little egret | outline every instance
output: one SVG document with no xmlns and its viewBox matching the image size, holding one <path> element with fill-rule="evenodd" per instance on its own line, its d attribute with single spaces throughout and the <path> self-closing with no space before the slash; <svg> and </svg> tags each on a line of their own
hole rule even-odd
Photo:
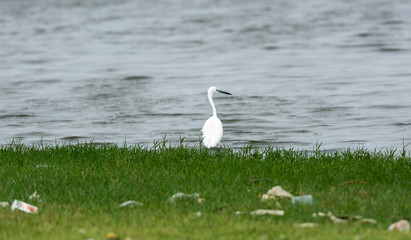
<svg viewBox="0 0 411 240">
<path fill-rule="evenodd" d="M 217 114 L 215 106 L 212 98 L 213 94 L 213 93 L 217 93 L 217 92 L 226 94 L 231 95 L 231 93 L 219 90 L 215 87 L 211 86 L 208 90 L 208 99 L 210 104 L 212 108 L 213 114 L 205 123 L 202 129 L 201 130 L 203 133 L 203 144 L 208 148 L 217 147 L 223 135 L 223 129 L 222 124 L 220 120 L 217 116 Z"/>
</svg>

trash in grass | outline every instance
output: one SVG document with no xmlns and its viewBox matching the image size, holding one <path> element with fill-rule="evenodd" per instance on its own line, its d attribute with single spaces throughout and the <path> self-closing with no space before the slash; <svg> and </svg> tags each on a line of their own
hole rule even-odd
<svg viewBox="0 0 411 240">
<path fill-rule="evenodd" d="M 274 200 L 278 198 L 289 198 L 289 199 L 293 198 L 293 195 L 290 193 L 286 191 L 280 186 L 274 186 L 273 188 L 269 190 L 266 194 L 263 194 L 261 200 L 264 201 L 270 200 Z"/>
<path fill-rule="evenodd" d="M 283 216 L 284 214 L 284 210 L 275 210 L 263 209 L 260 209 L 250 212 L 251 215 L 268 215 Z"/>
<path fill-rule="evenodd" d="M 338 217 L 334 215 L 330 212 L 328 212 L 326 216 L 327 217 L 333 222 L 336 223 L 345 223 L 349 220 L 348 219 L 347 217 Z"/>
<path fill-rule="evenodd" d="M 334 223 L 346 223 L 349 221 L 360 223 L 366 223 L 375 224 L 378 222 L 374 219 L 368 218 L 364 218 L 361 216 L 353 216 L 355 217 L 347 216 L 336 216 L 330 212 L 329 212 L 326 214 L 322 212 L 318 212 L 313 214 L 313 217 L 323 217 L 328 218 Z"/>
<path fill-rule="evenodd" d="M 12 202 L 11 210 L 14 211 L 16 209 L 29 213 L 36 213 L 38 212 L 38 208 L 34 206 L 24 202 L 18 200 L 14 200 L 13 204 Z"/>
<path fill-rule="evenodd" d="M 322 212 L 318 212 L 316 215 L 314 212 L 313 217 L 322 217 L 329 218 L 332 222 L 337 223 L 344 223 L 348 222 L 348 217 L 344 216 L 342 216 L 338 217 L 332 214 L 332 212 L 329 212 L 326 214 Z"/>
<path fill-rule="evenodd" d="M 119 208 L 129 207 L 136 206 L 142 206 L 143 204 L 143 203 L 132 200 L 131 200 L 124 202 L 119 205 Z"/>
<path fill-rule="evenodd" d="M 193 213 L 193 216 L 197 217 L 201 217 L 202 215 L 202 213 L 200 211 L 198 212 Z"/>
<path fill-rule="evenodd" d="M 29 200 L 36 201 L 41 201 L 39 193 L 38 195 L 36 191 L 31 195 L 29 196 Z"/>
<path fill-rule="evenodd" d="M 306 222 L 304 223 L 303 223 L 295 225 L 295 227 L 300 228 L 312 228 L 317 226 L 317 224 L 312 222 Z"/>
<path fill-rule="evenodd" d="M 202 197 L 201 199 L 199 193 L 189 194 L 179 192 L 171 196 L 166 202 L 169 203 L 175 203 L 177 199 L 178 200 L 184 200 L 193 199 L 197 199 L 197 202 L 201 204 L 202 203 L 205 201 Z"/>
<path fill-rule="evenodd" d="M 300 196 L 292 197 L 292 204 L 305 204 L 310 205 L 314 202 L 313 201 L 312 195 L 302 195 L 304 196 Z"/>
<path fill-rule="evenodd" d="M 374 219 L 368 218 L 363 218 L 358 221 L 360 223 L 366 223 L 375 224 L 378 222 Z"/>
<path fill-rule="evenodd" d="M 38 164 L 37 163 L 36 168 L 48 168 L 49 167 L 48 164 Z"/>
<path fill-rule="evenodd" d="M 108 232 L 110 233 L 107 233 L 104 235 L 105 239 L 112 240 L 119 240 L 120 238 L 117 234 L 113 232 Z"/>
<path fill-rule="evenodd" d="M 0 202 L 0 207 L 8 207 L 9 206 L 9 202 Z"/>
<path fill-rule="evenodd" d="M 395 230 L 401 232 L 409 232 L 410 230 L 410 223 L 406 220 L 401 220 L 394 223 L 389 226 L 388 230 L 392 231 Z"/>
</svg>

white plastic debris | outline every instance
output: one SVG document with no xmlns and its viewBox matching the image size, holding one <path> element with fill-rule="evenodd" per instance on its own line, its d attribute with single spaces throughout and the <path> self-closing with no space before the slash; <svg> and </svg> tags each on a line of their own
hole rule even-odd
<svg viewBox="0 0 411 240">
<path fill-rule="evenodd" d="M 275 210 L 263 209 L 260 209 L 250 212 L 251 215 L 268 215 L 283 216 L 284 214 L 284 210 Z"/>
<path fill-rule="evenodd" d="M 180 192 L 179 193 L 173 194 L 167 201 L 167 203 L 175 203 L 177 199 L 178 200 L 184 200 L 193 199 L 197 199 L 197 202 L 201 203 L 205 200 L 199 197 L 201 196 L 198 193 L 188 194 Z"/>
<path fill-rule="evenodd" d="M 9 202 L 0 202 L 0 207 L 8 207 L 9 206 Z"/>
<path fill-rule="evenodd" d="M 203 214 L 199 211 L 200 212 L 195 212 L 193 215 L 196 217 L 201 217 L 202 215 Z"/>
<path fill-rule="evenodd" d="M 322 212 L 318 212 L 317 214 L 315 213 L 314 212 L 313 217 L 324 217 L 329 218 L 332 222 L 337 223 L 346 223 L 347 221 L 347 219 L 343 219 L 336 216 L 331 213 L 333 212 L 329 212 L 326 214 Z"/>
<path fill-rule="evenodd" d="M 37 163 L 36 168 L 48 168 L 49 167 L 48 164 L 38 164 Z"/>
<path fill-rule="evenodd" d="M 142 206 L 143 204 L 143 203 L 132 200 L 131 200 L 124 202 L 119 205 L 119 208 L 127 207 L 136 206 Z"/>
<path fill-rule="evenodd" d="M 266 194 L 263 194 L 261 200 L 264 201 L 270 200 L 274 200 L 278 198 L 289 198 L 289 199 L 293 198 L 293 195 L 290 193 L 286 191 L 280 186 L 274 186 L 273 188 L 269 190 Z"/>
<path fill-rule="evenodd" d="M 14 211 L 16 209 L 17 209 L 24 212 L 31 213 L 36 213 L 38 212 L 38 208 L 34 206 L 24 202 L 18 200 L 14 200 L 13 204 L 12 202 L 11 210 Z"/>
<path fill-rule="evenodd" d="M 338 217 L 334 215 L 330 212 L 329 213 L 328 211 L 327 216 L 332 222 L 337 223 L 346 223 L 347 221 L 347 219 L 345 219 Z"/>
<path fill-rule="evenodd" d="M 389 226 L 388 230 L 392 231 L 395 230 L 401 232 L 409 232 L 410 230 L 410 223 L 406 220 L 401 220 L 394 223 Z"/>
<path fill-rule="evenodd" d="M 364 223 L 375 224 L 378 222 L 374 219 L 368 218 L 364 218 L 361 216 L 356 216 L 352 217 L 348 216 L 336 216 L 330 212 L 329 212 L 326 214 L 322 212 L 317 212 L 319 213 L 313 213 L 312 217 L 324 217 L 329 218 L 332 222 L 337 223 L 346 223 L 349 221 L 351 221 L 359 223 Z"/>
<path fill-rule="evenodd" d="M 317 224 L 312 222 L 307 222 L 303 223 L 300 224 L 294 226 L 296 227 L 299 228 L 313 228 L 317 226 Z"/>
<path fill-rule="evenodd" d="M 40 198 L 40 196 L 36 191 L 31 195 L 29 196 L 29 200 L 36 201 L 42 200 Z"/>
<path fill-rule="evenodd" d="M 366 223 L 375 224 L 378 222 L 374 219 L 368 218 L 363 218 L 358 221 L 361 223 Z"/>
</svg>

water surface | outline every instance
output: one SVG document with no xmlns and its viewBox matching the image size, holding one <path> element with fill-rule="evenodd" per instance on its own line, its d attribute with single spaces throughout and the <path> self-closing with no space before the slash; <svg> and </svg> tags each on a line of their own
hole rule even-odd
<svg viewBox="0 0 411 240">
<path fill-rule="evenodd" d="M 29 144 L 36 144 L 41 140 L 46 143 L 72 143 L 88 141 L 112 143 L 150 144 L 165 137 L 173 143 L 177 143 L 181 135 L 189 145 L 198 144 L 200 129 L 212 112 L 205 95 L 208 87 L 214 85 L 233 94 L 215 96 L 216 108 L 224 126 L 223 144 L 233 147 L 240 147 L 249 144 L 261 147 L 271 146 L 310 149 L 319 141 L 325 149 L 343 149 L 348 147 L 387 148 L 402 147 L 403 142 L 411 143 L 411 36 L 411 1 L 342 1 L 338 3 L 320 0 L 306 2 L 279 0 L 240 1 L 236 0 L 215 1 L 134 1 L 130 0 L 116 1 L 23 1 L 0 1 L 0 143 L 5 144 L 14 139 Z"/>
</svg>

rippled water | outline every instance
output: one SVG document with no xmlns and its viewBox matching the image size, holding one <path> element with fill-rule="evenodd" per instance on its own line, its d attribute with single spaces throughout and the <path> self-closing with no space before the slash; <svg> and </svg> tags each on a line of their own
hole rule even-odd
<svg viewBox="0 0 411 240">
<path fill-rule="evenodd" d="M 403 0 L 335 1 L 318 0 L 310 1 L 273 0 L 247 1 L 232 0 L 220 1 L 160 1 L 73 1 L 45 0 L 41 1 L 3 0 L 0 4 L 0 143 L 5 144 L 13 139 L 30 144 L 39 142 L 54 143 L 83 141 L 151 144 L 165 136 L 176 144 L 181 135 L 189 145 L 198 143 L 202 126 L 211 113 L 206 94 L 208 87 L 214 85 L 233 94 L 215 96 L 216 108 L 224 126 L 223 144 L 238 148 L 244 145 L 290 147 L 309 150 L 319 141 L 326 150 L 360 146 L 371 148 L 402 147 L 403 142 L 411 143 L 411 2 Z"/>
</svg>

